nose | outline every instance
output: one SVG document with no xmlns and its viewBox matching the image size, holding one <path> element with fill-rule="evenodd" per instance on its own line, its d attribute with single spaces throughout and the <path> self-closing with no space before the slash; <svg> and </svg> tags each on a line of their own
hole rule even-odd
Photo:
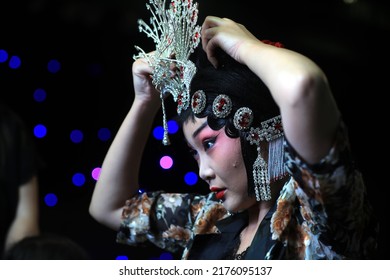
<svg viewBox="0 0 390 280">
<path fill-rule="evenodd" d="M 199 177 L 205 181 L 210 184 L 211 179 L 215 178 L 214 177 L 214 172 L 212 168 L 210 166 L 207 161 L 199 159 L 198 166 L 199 164 Z"/>
</svg>

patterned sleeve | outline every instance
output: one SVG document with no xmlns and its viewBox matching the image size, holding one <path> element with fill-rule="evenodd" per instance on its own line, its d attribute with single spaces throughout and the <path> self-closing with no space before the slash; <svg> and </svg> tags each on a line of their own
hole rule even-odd
<svg viewBox="0 0 390 280">
<path fill-rule="evenodd" d="M 312 234 L 318 236 L 319 241 L 341 255 L 351 259 L 364 258 L 372 258 L 376 248 L 378 225 L 371 206 L 367 199 L 366 190 L 362 176 L 355 166 L 351 153 L 345 124 L 341 120 L 334 144 L 327 156 L 317 164 L 310 165 L 303 161 L 286 140 L 285 145 L 286 159 L 288 172 L 292 175 L 296 182 L 295 191 L 300 203 L 300 208 L 304 223 L 310 230 Z"/>
<path fill-rule="evenodd" d="M 117 242 L 130 245 L 136 245 L 148 241 L 163 249 L 173 252 L 183 249 L 191 238 L 193 223 L 204 202 L 205 197 L 200 195 L 175 193 L 151 192 L 140 194 L 126 201 L 122 214 L 122 220 L 120 229 L 117 235 Z"/>
</svg>

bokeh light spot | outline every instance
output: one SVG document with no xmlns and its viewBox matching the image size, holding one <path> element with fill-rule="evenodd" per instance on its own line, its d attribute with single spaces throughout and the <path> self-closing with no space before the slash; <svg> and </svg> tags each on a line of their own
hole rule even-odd
<svg viewBox="0 0 390 280">
<path fill-rule="evenodd" d="M 45 195 L 44 199 L 45 203 L 47 206 L 51 207 L 55 206 L 58 202 L 58 200 L 57 196 L 53 193 L 49 193 Z"/>
<path fill-rule="evenodd" d="M 34 127 L 34 135 L 38 138 L 42 138 L 46 136 L 47 132 L 47 130 L 45 126 L 41 124 L 39 124 Z"/>
<path fill-rule="evenodd" d="M 97 167 L 93 169 L 91 175 L 93 179 L 97 181 L 100 175 L 101 169 L 101 167 Z"/>
<path fill-rule="evenodd" d="M 9 62 L 9 67 L 13 69 L 16 69 L 20 67 L 21 65 L 21 59 L 17 56 L 11 56 Z"/>
<path fill-rule="evenodd" d="M 168 252 L 165 252 L 161 254 L 159 259 L 162 260 L 173 260 L 173 256 L 172 254 Z"/>
<path fill-rule="evenodd" d="M 168 131 L 170 134 L 174 134 L 177 133 L 178 129 L 179 131 L 179 126 L 177 122 L 175 120 L 171 120 L 167 122 L 168 127 Z"/>
<path fill-rule="evenodd" d="M 0 50 L 0 63 L 6 62 L 8 58 L 8 54 L 5 50 L 1 49 Z"/>
<path fill-rule="evenodd" d="M 198 175 L 194 172 L 188 172 L 187 174 L 186 172 L 184 179 L 186 184 L 191 186 L 196 184 L 198 180 Z"/>
<path fill-rule="evenodd" d="M 161 140 L 163 139 L 164 131 L 164 130 L 162 126 L 158 126 L 154 128 L 153 131 L 153 136 L 156 138 L 154 139 Z"/>
<path fill-rule="evenodd" d="M 54 59 L 53 59 L 49 61 L 47 65 L 47 68 L 50 73 L 56 73 L 60 70 L 61 66 L 60 62 L 58 60 Z"/>
<path fill-rule="evenodd" d="M 120 255 L 116 257 L 116 260 L 128 260 L 128 257 L 124 255 Z"/>
<path fill-rule="evenodd" d="M 83 132 L 80 130 L 74 129 L 76 130 L 71 131 L 70 136 L 71 141 L 74 143 L 78 143 L 82 142 L 83 138 Z"/>
<path fill-rule="evenodd" d="M 170 169 L 172 167 L 173 163 L 173 159 L 171 157 L 167 156 L 163 156 L 160 160 L 160 166 L 164 169 Z"/>
<path fill-rule="evenodd" d="M 72 181 L 75 186 L 80 187 L 84 185 L 86 181 L 86 180 L 85 176 L 81 173 L 75 173 L 72 178 Z"/>
<path fill-rule="evenodd" d="M 107 128 L 100 128 L 98 131 L 98 138 L 102 141 L 106 141 L 110 139 L 111 137 L 111 133 L 109 129 Z"/>
<path fill-rule="evenodd" d="M 44 102 L 42 101 L 46 100 L 46 91 L 44 89 L 40 88 L 39 88 L 34 91 L 33 96 L 34 100 L 38 102 Z"/>
</svg>

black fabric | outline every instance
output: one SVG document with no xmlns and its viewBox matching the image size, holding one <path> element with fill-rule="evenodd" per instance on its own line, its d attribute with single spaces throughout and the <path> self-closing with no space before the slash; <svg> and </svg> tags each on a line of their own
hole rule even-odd
<svg viewBox="0 0 390 280">
<path fill-rule="evenodd" d="M 235 251 L 240 241 L 240 233 L 248 225 L 248 215 L 247 210 L 230 216 L 217 222 L 216 225 L 220 233 L 210 234 L 196 235 L 190 251 L 188 259 L 217 260 L 234 258 Z M 266 215 L 260 225 L 251 244 L 243 258 L 243 259 L 247 260 L 264 259 L 266 254 L 269 250 L 276 242 L 269 237 L 273 236 L 270 232 L 270 224 L 272 215 L 276 209 L 276 204 Z M 275 258 L 283 258 L 282 255 L 275 256 Z M 280 251 L 281 254 L 284 251 Z"/>
<path fill-rule="evenodd" d="M 268 212 L 259 226 L 251 245 L 248 249 L 243 259 L 248 260 L 264 259 L 267 253 L 271 247 L 275 244 L 275 240 L 272 240 L 271 237 L 272 235 L 270 231 L 270 226 L 272 215 L 276 210 L 276 203 L 273 208 Z M 282 258 L 282 256 L 278 256 L 278 258 Z"/>
<path fill-rule="evenodd" d="M 216 225 L 220 233 L 210 234 L 196 235 L 193 242 L 188 258 L 189 259 L 197 259 L 208 260 L 206 259 L 214 260 L 229 259 L 239 240 L 239 235 L 243 228 L 247 225 L 248 221 L 247 212 L 243 212 L 241 213 L 232 215 L 222 220 L 218 221 Z"/>
</svg>

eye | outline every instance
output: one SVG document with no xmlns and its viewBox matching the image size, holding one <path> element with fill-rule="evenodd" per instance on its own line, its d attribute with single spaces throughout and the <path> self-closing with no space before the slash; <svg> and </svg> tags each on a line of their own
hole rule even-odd
<svg viewBox="0 0 390 280">
<path fill-rule="evenodd" d="M 208 139 L 204 140 L 202 144 L 205 151 L 206 151 L 213 147 L 215 143 L 216 139 L 216 137 L 215 137 Z"/>
</svg>

